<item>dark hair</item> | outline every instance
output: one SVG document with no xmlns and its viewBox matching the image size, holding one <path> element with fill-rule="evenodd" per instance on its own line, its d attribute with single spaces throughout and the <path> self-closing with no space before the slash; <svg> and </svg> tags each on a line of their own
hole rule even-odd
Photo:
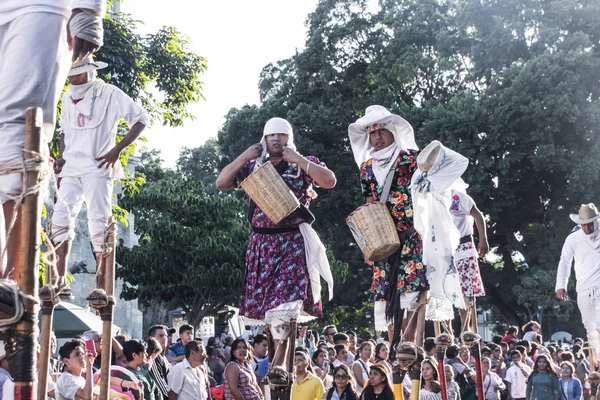
<svg viewBox="0 0 600 400">
<path fill-rule="evenodd" d="M 534 321 L 529 321 L 522 326 L 522 332 L 525 333 L 533 330 L 533 327 L 536 326 L 541 327 L 541 326 L 538 322 Z"/>
<path fill-rule="evenodd" d="M 184 350 L 185 354 L 185 358 L 189 358 L 192 352 L 196 352 L 200 351 L 203 346 L 203 344 L 198 342 L 199 341 L 192 340 L 185 345 Z"/>
<path fill-rule="evenodd" d="M 543 340 L 543 338 L 541 334 L 536 334 L 538 335 L 535 335 L 534 341 L 538 343 L 538 344 L 542 344 Z"/>
<path fill-rule="evenodd" d="M 370 347 L 371 347 L 372 350 L 374 350 L 374 347 L 372 343 L 368 341 L 364 341 L 358 346 L 357 353 L 359 353 L 365 349 L 363 348 Z"/>
<path fill-rule="evenodd" d="M 424 340 L 424 344 L 423 347 L 425 352 L 428 352 L 435 348 L 435 338 L 431 337 L 429 337 Z"/>
<path fill-rule="evenodd" d="M 378 363 L 373 364 L 369 367 L 369 371 L 375 371 L 381 375 L 385 378 L 383 385 L 384 387 L 381 393 L 383 398 L 394 398 L 394 396 L 392 388 L 388 378 L 388 369 L 385 365 Z M 362 398 L 375 398 L 373 387 L 369 380 L 368 383 L 363 392 L 368 392 Z"/>
<path fill-rule="evenodd" d="M 530 347 L 532 343 L 527 340 L 520 340 L 515 344 L 523 346 L 526 348 Z"/>
<path fill-rule="evenodd" d="M 532 356 L 535 354 L 539 346 L 538 345 L 536 342 L 530 342 L 531 347 L 529 348 L 531 349 L 529 355 Z"/>
<path fill-rule="evenodd" d="M 326 356 L 327 358 L 327 353 L 325 350 L 321 349 L 316 349 L 311 358 L 313 364 L 317 366 L 318 366 L 317 363 L 318 356 L 322 353 L 324 353 Z"/>
<path fill-rule="evenodd" d="M 335 325 L 328 325 L 323 328 L 323 335 L 326 336 L 327 336 L 326 334 L 329 329 L 334 329 L 337 333 L 337 329 Z"/>
<path fill-rule="evenodd" d="M 337 345 L 334 346 L 334 348 L 337 356 L 342 350 L 347 350 L 347 347 L 345 345 L 339 344 Z"/>
<path fill-rule="evenodd" d="M 146 344 L 138 339 L 132 339 L 127 341 L 123 345 L 123 352 L 128 362 L 133 361 L 134 357 L 133 356 L 134 353 L 146 352 Z"/>
<path fill-rule="evenodd" d="M 264 334 L 257 334 L 254 338 L 253 342 L 253 346 L 260 344 L 264 341 L 267 341 L 268 339 L 266 335 Z"/>
<path fill-rule="evenodd" d="M 179 331 L 179 335 L 180 335 L 188 331 L 194 331 L 194 329 L 191 325 L 185 324 L 181 326 L 180 325 Z"/>
<path fill-rule="evenodd" d="M 387 342 L 382 342 L 378 344 L 377 344 L 375 348 L 375 354 L 374 358 L 377 360 L 384 360 L 380 358 L 379 355 L 380 350 L 384 347 L 388 347 L 388 346 Z"/>
<path fill-rule="evenodd" d="M 212 336 L 213 337 L 209 337 L 207 344 L 207 350 L 208 352 L 208 347 L 216 347 L 216 337 Z"/>
<path fill-rule="evenodd" d="M 149 329 L 148 334 L 149 337 L 154 337 L 157 331 L 160 330 L 165 330 L 165 333 L 168 334 L 168 328 L 164 325 L 154 325 Z"/>
<path fill-rule="evenodd" d="M 335 333 L 337 334 L 333 335 L 333 341 L 336 345 L 343 341 L 348 341 L 349 339 L 348 335 L 347 335 L 344 333 Z"/>
<path fill-rule="evenodd" d="M 496 344 L 500 344 L 502 340 L 502 336 L 498 335 L 496 335 L 492 337 L 492 342 Z"/>
<path fill-rule="evenodd" d="M 239 361 L 234 357 L 234 352 L 237 348 L 240 343 L 243 342 L 246 346 L 249 351 L 250 347 L 250 346 L 247 340 L 241 337 L 236 339 L 235 339 L 231 345 L 230 357 L 230 361 L 233 362 Z M 244 362 L 247 360 L 243 360 Z"/>
<path fill-rule="evenodd" d="M 85 344 L 84 340 L 80 337 L 76 337 L 62 345 L 60 349 L 59 350 L 59 355 L 61 359 L 65 358 L 69 359 L 72 352 L 72 351 L 78 347 L 82 347 L 82 348 L 85 352 Z"/>
<path fill-rule="evenodd" d="M 354 391 L 355 391 L 353 375 L 349 367 L 342 363 L 333 369 L 333 376 L 334 378 L 338 371 L 343 370 L 348 376 L 348 380 L 347 387 L 349 386 L 353 392 Z M 335 385 L 334 383 L 334 387 L 335 389 Z"/>
<path fill-rule="evenodd" d="M 517 345 L 515 348 L 515 350 L 517 350 L 522 354 L 520 355 L 525 355 L 527 352 L 526 347 L 521 345 Z"/>
<path fill-rule="evenodd" d="M 453 359 L 457 357 L 458 356 L 459 348 L 456 344 L 450 344 L 446 350 L 446 357 L 450 359 Z"/>
<path fill-rule="evenodd" d="M 123 346 L 124 344 L 124 343 L 132 339 L 129 334 L 120 334 L 122 335 L 117 335 L 113 338 Z"/>
<path fill-rule="evenodd" d="M 551 358 L 548 357 L 544 354 L 539 354 L 534 364 L 533 369 L 533 370 L 527 379 L 528 383 L 533 377 L 539 373 L 539 365 L 538 365 L 541 359 L 545 360 L 547 364 L 547 367 L 546 372 L 549 374 L 554 375 L 558 380 L 558 377 L 554 371 L 554 365 Z"/>
<path fill-rule="evenodd" d="M 433 360 L 429 358 L 425 358 L 421 363 L 421 371 L 422 369 L 422 365 L 425 363 L 427 363 L 431 365 L 434 371 L 433 381 L 439 381 L 439 372 L 437 367 L 436 362 L 432 361 Z M 423 384 L 424 384 L 424 380 L 422 379 Z"/>
<path fill-rule="evenodd" d="M 510 335 L 513 335 L 518 333 L 518 327 L 516 326 L 509 326 L 509 327 L 506 333 Z"/>
<path fill-rule="evenodd" d="M 352 336 L 357 337 L 357 336 L 356 332 L 352 331 L 347 331 L 346 334 L 348 336 Z"/>
<path fill-rule="evenodd" d="M 160 354 L 163 350 L 157 339 L 153 337 L 149 337 L 147 341 L 147 352 L 148 356 L 151 356 L 155 354 Z"/>
<path fill-rule="evenodd" d="M 522 357 L 522 353 L 518 350 L 514 350 L 510 352 L 511 360 L 514 355 L 519 355 L 517 356 Z"/>
<path fill-rule="evenodd" d="M 566 362 L 573 362 L 574 360 L 574 354 L 568 351 L 563 351 L 560 355 L 561 361 Z"/>
</svg>

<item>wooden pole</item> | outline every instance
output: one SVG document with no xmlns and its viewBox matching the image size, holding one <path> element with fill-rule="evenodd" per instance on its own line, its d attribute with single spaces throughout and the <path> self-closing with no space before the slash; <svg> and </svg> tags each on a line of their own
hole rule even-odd
<svg viewBox="0 0 600 400">
<path fill-rule="evenodd" d="M 416 325 L 416 329 L 415 344 L 419 346 L 419 347 L 423 347 L 424 342 L 425 322 L 427 307 L 429 299 L 429 291 L 420 291 L 418 301 L 422 303 L 417 311 L 416 319 L 417 317 Z"/>
<path fill-rule="evenodd" d="M 38 293 L 38 281 L 40 238 L 41 202 L 38 190 L 26 196 L 18 212 L 21 214 L 11 235 L 14 235 L 16 252 L 8 259 L 14 269 L 14 275 L 20 290 L 32 298 L 23 298 L 24 313 L 22 318 L 12 331 L 6 347 L 10 373 L 14 380 L 14 400 L 34 400 L 34 381 L 36 377 L 37 317 L 39 307 L 37 303 Z M 25 160 L 39 159 L 39 155 L 41 148 L 42 126 L 42 118 L 43 114 L 41 108 L 28 108 L 26 112 L 25 126 L 24 155 Z M 25 172 L 25 177 L 27 190 L 37 184 L 41 176 L 39 168 L 34 168 Z"/>
<path fill-rule="evenodd" d="M 112 347 L 112 327 L 114 315 L 114 305 L 109 300 L 109 304 L 101 310 L 100 315 L 103 322 L 101 356 L 101 368 L 100 377 L 101 381 L 100 390 L 100 400 L 108 400 L 110 389 L 110 372 Z M 104 245 L 111 249 L 108 255 L 102 255 L 102 262 L 104 263 L 105 279 L 104 288 L 109 299 L 114 298 L 115 274 L 115 244 L 116 226 L 114 222 L 114 218 L 111 216 L 108 221 L 107 235 L 107 239 Z"/>
<path fill-rule="evenodd" d="M 44 301 L 42 304 L 42 323 L 41 330 L 39 368 L 37 399 L 40 400 L 45 400 L 48 398 L 47 393 L 47 379 L 48 375 L 50 354 L 52 325 L 53 320 L 54 304 L 52 301 Z"/>
</svg>

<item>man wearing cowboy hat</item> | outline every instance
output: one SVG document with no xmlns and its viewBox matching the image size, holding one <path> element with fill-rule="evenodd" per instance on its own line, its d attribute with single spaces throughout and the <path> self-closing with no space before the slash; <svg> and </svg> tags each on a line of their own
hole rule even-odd
<svg viewBox="0 0 600 400">
<path fill-rule="evenodd" d="M 56 247 L 57 265 L 57 280 L 50 285 L 44 286 L 40 291 L 40 296 L 48 297 L 58 294 L 63 298 L 71 298 L 70 289 L 65 280 L 68 258 L 72 241 L 74 237 L 74 223 L 84 201 L 87 205 L 89 230 L 97 263 L 97 277 L 96 288 L 88 298 L 92 306 L 101 307 L 105 306 L 109 300 L 104 291 L 103 241 L 108 219 L 111 214 L 111 203 L 114 180 L 123 178 L 124 174 L 119 159 L 120 153 L 137 139 L 149 122 L 148 113 L 121 90 L 96 78 L 96 70 L 107 67 L 106 63 L 92 60 L 91 56 L 74 63 L 68 75 L 71 86 L 62 99 L 62 111 L 60 121 L 60 153 L 55 165 L 55 171 L 59 176 L 59 188 L 56 203 L 52 214 L 51 238 Z M 120 120 L 125 120 L 131 128 L 120 142 L 116 144 L 117 128 Z"/>
<path fill-rule="evenodd" d="M 410 185 L 412 177 L 417 169 L 417 157 L 419 153 L 414 137 L 413 128 L 406 120 L 378 105 L 372 105 L 366 109 L 365 115 L 349 125 L 348 132 L 355 161 L 360 169 L 362 193 L 368 203 L 380 202 L 387 205 L 402 242 L 401 248 L 386 261 L 373 263 L 369 260 L 365 260 L 373 266 L 373 282 L 371 288 L 371 300 L 375 301 L 375 324 L 377 329 L 385 329 L 386 321 L 394 318 L 395 332 L 399 334 L 403 309 L 413 312 L 418 308 L 420 293 L 430 288 L 426 275 L 426 269 L 422 262 L 422 239 L 414 227 L 413 212 Z M 409 341 L 414 333 L 414 326 L 407 328 Z"/>
<path fill-rule="evenodd" d="M 595 361 L 600 355 L 600 341 L 599 337 L 600 329 L 600 239 L 599 222 L 600 215 L 596 207 L 593 203 L 582 204 L 578 214 L 570 214 L 570 218 L 582 228 L 570 234 L 565 241 L 563 246 L 557 273 L 556 286 L 556 297 L 563 301 L 567 299 L 566 289 L 571 270 L 572 262 L 575 258 L 575 274 L 576 280 L 577 302 L 587 334 L 589 345 L 594 351 Z"/>
</svg>

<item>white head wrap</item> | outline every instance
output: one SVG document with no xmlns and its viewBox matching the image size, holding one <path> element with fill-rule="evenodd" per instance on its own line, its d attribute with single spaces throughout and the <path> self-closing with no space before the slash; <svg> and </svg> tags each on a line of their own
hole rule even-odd
<svg viewBox="0 0 600 400">
<path fill-rule="evenodd" d="M 296 151 L 296 147 L 294 143 L 294 139 L 293 130 L 291 124 L 287 120 L 278 117 L 274 117 L 267 121 L 264 127 L 263 131 L 263 135 L 261 139 L 260 143 L 263 149 L 261 156 L 261 160 L 266 160 L 268 154 L 266 142 L 266 136 L 274 134 L 284 134 L 288 135 L 288 141 L 286 147 Z"/>
</svg>

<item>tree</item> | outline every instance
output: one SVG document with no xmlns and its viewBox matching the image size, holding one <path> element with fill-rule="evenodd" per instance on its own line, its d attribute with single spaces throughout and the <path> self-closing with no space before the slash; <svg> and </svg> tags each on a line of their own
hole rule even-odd
<svg viewBox="0 0 600 400">
<path fill-rule="evenodd" d="M 349 265 L 348 279 L 339 286 L 332 305 L 342 306 L 365 300 L 370 274 L 345 225 L 344 218 L 361 203 L 358 174 L 349 149 L 347 127 L 371 104 L 382 104 L 409 120 L 415 129 L 416 141 L 422 148 L 435 138 L 471 159 L 465 176 L 470 192 L 489 219 L 489 240 L 497 258 L 482 265 L 488 301 L 512 325 L 531 318 L 539 307 L 554 301 L 554 280 L 561 244 L 573 225 L 566 215 L 582 202 L 597 200 L 600 163 L 597 157 L 600 84 L 595 73 L 600 65 L 598 43 L 600 11 L 594 1 L 556 0 L 545 2 L 514 0 L 380 0 L 378 10 L 369 9 L 369 2 L 361 0 L 321 0 L 307 21 L 308 31 L 305 49 L 288 58 L 264 67 L 259 86 L 262 105 L 231 109 L 219 134 L 224 165 L 260 138 L 263 123 L 272 116 L 286 117 L 293 125 L 300 152 L 319 155 L 338 176 L 337 188 L 320 196 L 314 207 L 317 229 L 336 258 Z M 557 304 L 557 320 L 566 322 L 574 304 Z"/>
</svg>

